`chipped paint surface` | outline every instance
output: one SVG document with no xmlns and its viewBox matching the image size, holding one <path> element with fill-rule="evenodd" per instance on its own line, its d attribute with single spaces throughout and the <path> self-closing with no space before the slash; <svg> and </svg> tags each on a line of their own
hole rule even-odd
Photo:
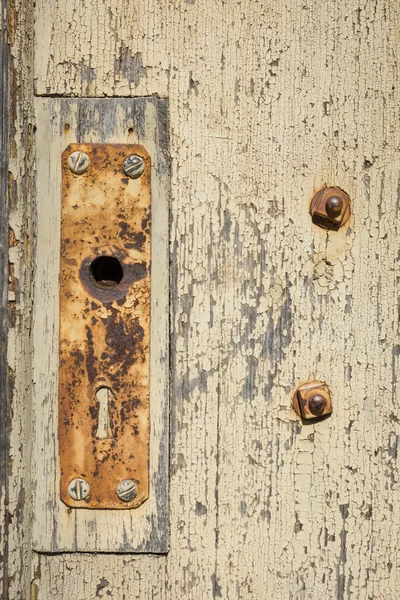
<svg viewBox="0 0 400 600">
<path fill-rule="evenodd" d="M 32 26 L 31 6 L 24 0 L 2 1 L 2 19 L 8 19 L 8 31 L 7 48 L 10 53 L 9 91 L 3 84 L 3 93 L 8 95 L 7 106 L 9 110 L 9 132 L 3 127 L 3 134 L 9 137 L 8 186 L 10 245 L 8 256 L 9 268 L 9 324 L 7 357 L 8 367 L 8 401 L 5 407 L 8 413 L 9 452 L 7 501 L 0 506 L 1 519 L 8 529 L 1 532 L 2 543 L 7 542 L 7 556 L 2 557 L 7 570 L 2 590 L 4 598 L 8 600 L 28 595 L 32 554 L 31 545 L 31 471 L 30 458 L 32 433 L 31 422 L 31 401 L 32 379 L 30 369 L 31 343 L 31 321 L 33 265 L 32 252 L 34 245 L 34 157 L 32 146 L 34 126 L 33 103 L 33 37 L 26 33 Z"/>
<path fill-rule="evenodd" d="M 142 145 L 70 144 L 62 155 L 61 270 L 60 293 L 59 434 L 61 473 L 61 498 L 68 506 L 92 508 L 136 508 L 147 499 L 149 491 L 150 369 L 150 295 L 151 215 L 150 157 Z M 133 180 L 127 177 L 123 168 L 124 158 L 137 154 L 145 159 L 145 171 L 140 178 Z M 101 413 L 97 393 L 103 388 L 111 391 L 107 401 L 110 436 L 98 434 Z M 68 165 L 68 157 L 77 150 L 89 155 L 90 165 L 86 173 L 74 176 Z M 84 500 L 73 500 L 68 493 L 69 483 L 76 478 L 84 478 L 90 486 L 90 495 Z M 139 488 L 136 498 L 129 502 L 120 501 L 116 492 L 119 481 L 133 479 Z"/>
<path fill-rule="evenodd" d="M 400 346 L 398 334 L 399 146 L 399 3 L 383 0 L 249 2 L 245 0 L 187 1 L 128 3 L 123 0 L 57 1 L 37 0 L 35 77 L 37 93 L 98 96 L 160 95 L 169 99 L 172 143 L 172 225 L 170 233 L 173 275 L 173 394 L 171 440 L 171 548 L 168 557 L 76 554 L 40 555 L 39 598 L 113 598 L 298 600 L 397 600 L 399 593 L 399 448 L 398 381 Z M 326 422 L 300 426 L 290 408 L 290 392 L 301 381 L 313 377 L 331 382 L 335 412 Z M 311 226 L 308 210 L 313 194 L 324 185 L 340 185 L 352 198 L 352 215 L 344 232 L 322 232 Z M 14 472 L 23 472 L 27 457 L 19 450 L 28 377 L 20 340 L 14 352 L 18 378 L 13 444 Z M 116 521 L 105 520 L 102 535 L 121 534 Z M 37 255 L 44 257 L 47 247 L 41 239 Z M 22 134 L 24 122 L 21 109 L 17 131 Z M 40 513 L 40 526 L 46 527 L 46 513 Z M 24 207 L 20 203 L 17 221 L 21 224 Z M 18 238 L 25 244 L 23 228 L 19 227 Z M 14 566 L 30 564 L 17 558 Z M 18 168 L 18 186 L 24 181 Z M 22 306 L 29 313 L 28 299 Z"/>
</svg>

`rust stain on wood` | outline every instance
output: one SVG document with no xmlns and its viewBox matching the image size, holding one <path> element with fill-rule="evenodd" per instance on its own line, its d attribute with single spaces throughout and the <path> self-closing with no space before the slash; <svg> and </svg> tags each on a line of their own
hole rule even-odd
<svg viewBox="0 0 400 600">
<path fill-rule="evenodd" d="M 151 213 L 150 155 L 139 145 L 71 144 L 62 154 L 62 214 L 61 237 L 60 328 L 59 397 L 59 440 L 61 475 L 61 498 L 69 507 L 135 509 L 149 497 L 150 311 Z M 131 154 L 141 155 L 145 162 L 145 171 L 139 179 L 128 179 L 123 168 L 124 159 Z M 81 175 L 74 175 L 68 167 L 68 156 L 78 149 L 90 157 L 89 171 Z M 85 479 L 90 487 L 90 495 L 84 500 L 72 500 L 67 487 L 75 477 Z M 139 489 L 136 498 L 128 503 L 120 500 L 116 492 L 119 481 L 133 479 Z M 110 390 L 107 406 L 100 407 L 98 392 L 102 387 Z M 105 418 L 108 422 L 101 427 L 98 420 Z M 110 432 L 108 436 L 97 434 L 101 430 Z"/>
</svg>

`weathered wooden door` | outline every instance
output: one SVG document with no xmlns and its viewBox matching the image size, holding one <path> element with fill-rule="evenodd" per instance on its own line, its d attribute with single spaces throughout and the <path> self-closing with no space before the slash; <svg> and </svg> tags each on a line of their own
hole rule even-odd
<svg viewBox="0 0 400 600">
<path fill-rule="evenodd" d="M 0 548 L 3 599 L 67 600 L 72 599 L 246 600 L 397 599 L 400 594 L 400 486 L 398 446 L 400 437 L 398 286 L 400 183 L 399 3 L 392 0 L 90 0 L 2 0 L 1 179 L 0 257 L 2 305 L 0 437 Z M 61 183 L 62 154 L 69 144 L 142 144 L 152 159 L 153 236 L 160 236 L 165 261 L 151 281 L 152 306 L 169 304 L 169 325 L 160 315 L 161 339 L 169 339 L 168 355 L 150 374 L 150 389 L 160 391 L 151 425 L 150 450 L 151 489 L 145 509 L 68 508 L 60 499 L 57 437 Z M 325 186 L 343 189 L 350 198 L 351 218 L 338 230 L 320 228 L 310 217 L 310 201 Z M 301 420 L 290 405 L 296 386 L 315 380 L 328 384 L 334 412 L 326 418 Z"/>
</svg>

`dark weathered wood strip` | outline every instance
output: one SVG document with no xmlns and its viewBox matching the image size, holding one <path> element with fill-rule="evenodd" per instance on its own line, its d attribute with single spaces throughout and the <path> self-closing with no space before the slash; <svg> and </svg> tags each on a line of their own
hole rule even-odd
<svg viewBox="0 0 400 600">
<path fill-rule="evenodd" d="M 1 582 L 0 586 L 3 600 L 8 599 L 8 522 L 7 515 L 8 493 L 8 484 L 7 475 L 8 471 L 9 441 L 8 402 L 7 361 L 8 309 L 7 301 L 8 263 L 8 188 L 9 122 L 9 51 L 7 31 L 8 0 L 2 0 L 0 43 L 0 182 L 0 323 L 0 520 L 0 554 Z"/>
</svg>

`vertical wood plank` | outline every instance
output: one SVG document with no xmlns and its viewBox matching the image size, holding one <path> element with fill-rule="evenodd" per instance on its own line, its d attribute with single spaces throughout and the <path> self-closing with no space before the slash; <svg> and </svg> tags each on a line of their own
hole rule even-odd
<svg viewBox="0 0 400 600">
<path fill-rule="evenodd" d="M 220 398 L 226 408 L 220 414 L 219 524 L 217 580 L 222 597 L 289 598 L 354 597 L 358 598 L 395 597 L 398 581 L 392 570 L 399 560 L 393 541 L 400 533 L 395 515 L 400 499 L 389 474 L 397 462 L 398 423 L 390 406 L 397 405 L 393 361 L 397 362 L 398 328 L 395 305 L 398 224 L 399 135 L 392 125 L 398 121 L 398 64 L 391 60 L 398 42 L 394 24 L 398 11 L 387 3 L 376 3 L 375 9 L 349 13 L 348 7 L 313 5 L 277 17 L 276 31 L 303 31 L 290 48 L 282 51 L 274 84 L 274 102 L 251 104 L 246 96 L 237 95 L 238 125 L 234 135 L 236 148 L 242 132 L 252 130 L 250 146 L 258 157 L 257 164 L 242 156 L 243 172 L 234 171 L 224 179 L 229 189 L 224 207 L 232 232 L 223 247 L 225 268 L 223 279 L 232 286 L 225 298 L 222 346 L 227 350 L 227 371 Z M 335 233 L 324 232 L 311 225 L 308 208 L 313 192 L 325 184 L 341 186 L 351 194 L 354 215 L 350 227 Z M 301 426 L 290 408 L 290 394 L 298 383 L 315 377 L 329 382 L 333 393 L 334 415 L 321 423 Z M 225 50 L 227 61 L 245 63 L 234 43 Z M 264 22 L 259 5 L 245 13 L 247 23 Z M 235 89 L 232 80 L 224 99 L 229 115 L 234 109 Z M 246 192 L 246 171 L 259 183 L 256 193 Z M 266 63 L 256 74 L 264 82 L 272 76 Z M 254 65 L 247 63 L 248 73 L 255 73 Z"/>
<path fill-rule="evenodd" d="M 33 184 L 34 179 L 33 148 L 34 121 L 32 108 L 33 100 L 33 16 L 30 3 L 23 0 L 7 0 L 7 40 L 9 55 L 9 91 L 7 100 L 9 108 L 8 141 L 8 167 L 7 171 L 9 208 L 8 215 L 9 240 L 8 261 L 9 287 L 8 291 L 9 325 L 7 354 L 8 372 L 7 413 L 9 424 L 8 494 L 6 511 L 8 527 L 8 568 L 5 597 L 11 599 L 25 597 L 29 594 L 31 569 L 31 492 L 30 465 L 31 437 L 31 374 L 30 370 L 31 358 L 30 336 L 31 316 L 32 249 L 34 244 L 33 225 L 34 221 Z"/>
<path fill-rule="evenodd" d="M 0 163 L 0 301 L 0 588 L 2 592 L 2 597 L 6 600 L 8 596 L 8 524 L 7 515 L 8 493 L 9 422 L 8 399 L 8 367 L 7 362 L 8 330 L 8 198 L 9 122 L 9 68 L 8 23 L 8 2 L 2 0 L 1 4 L 0 27 Z"/>
</svg>

